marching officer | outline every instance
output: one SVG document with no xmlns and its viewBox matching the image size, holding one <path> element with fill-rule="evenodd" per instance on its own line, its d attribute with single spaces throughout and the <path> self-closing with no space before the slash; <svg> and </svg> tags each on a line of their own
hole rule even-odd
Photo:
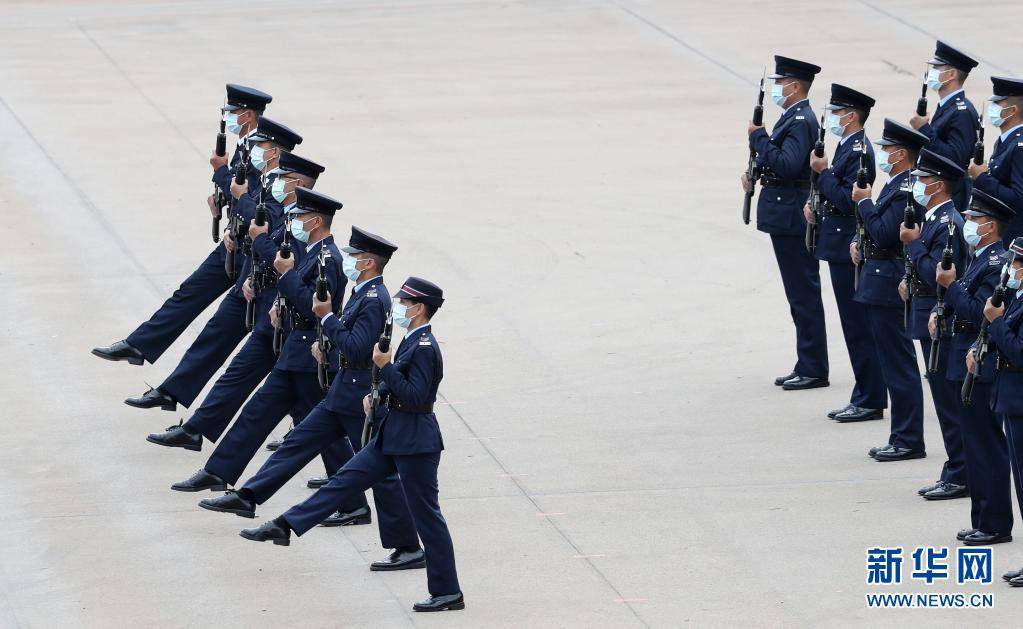
<svg viewBox="0 0 1023 629">
<path fill-rule="evenodd" d="M 963 87 L 970 71 L 979 64 L 975 59 L 941 41 L 937 41 L 933 57 L 927 62 L 930 67 L 926 80 L 930 89 L 938 93 L 940 99 L 931 119 L 916 114 L 910 118 L 910 125 L 929 137 L 928 150 L 944 157 L 965 170 L 972 155 L 980 122 L 975 107 L 967 98 Z M 957 208 L 967 207 L 971 188 L 970 179 L 961 179 L 956 185 L 952 198 Z"/>
<path fill-rule="evenodd" d="M 890 176 L 875 202 L 871 201 L 871 187 L 861 188 L 853 185 L 851 197 L 864 224 L 863 251 L 859 251 L 856 240 L 851 245 L 851 257 L 856 264 L 862 260 L 861 279 L 854 299 L 865 308 L 868 327 L 874 346 L 874 352 L 891 400 L 891 425 L 888 443 L 873 449 L 875 453 L 892 445 L 914 451 L 924 451 L 923 414 L 923 397 L 916 351 L 905 327 L 903 303 L 899 297 L 898 289 L 905 267 L 898 230 L 904 219 L 910 180 L 909 172 L 921 149 L 929 141 L 926 136 L 891 119 L 885 119 L 882 137 L 875 142 L 881 148 L 875 152 L 876 167 Z M 850 421 L 844 411 L 834 417 L 839 422 Z"/>
<path fill-rule="evenodd" d="M 963 221 L 951 196 L 954 186 L 965 174 L 964 169 L 925 147 L 920 153 L 916 169 L 912 171 L 914 201 L 925 210 L 924 218 L 911 229 L 900 225 L 900 239 L 906 246 L 906 252 L 913 264 L 914 272 L 909 282 L 900 282 L 899 293 L 905 298 L 907 289 L 912 291 L 912 306 L 909 335 L 918 339 L 925 359 L 930 356 L 933 342 L 929 325 L 931 313 L 936 304 L 936 268 L 940 262 L 947 244 L 951 247 L 953 264 L 960 269 L 964 268 L 965 246 L 961 238 Z M 920 495 L 932 492 L 932 499 L 941 494 L 943 498 L 963 497 L 968 494 L 966 466 L 958 418 L 959 391 L 945 376 L 950 353 L 946 342 L 951 336 L 951 329 L 945 325 L 945 331 L 938 331 L 945 349 L 937 352 L 938 361 L 935 372 L 926 374 L 948 457 L 937 483 L 919 490 Z M 896 445 L 872 452 L 876 461 L 886 462 L 926 457 L 926 452 Z"/>
<path fill-rule="evenodd" d="M 234 285 L 225 272 L 226 242 L 221 242 L 151 317 L 126 338 L 109 346 L 93 348 L 92 353 L 107 360 L 128 362 L 135 365 L 142 365 L 145 360 L 153 364 L 197 317 L 222 294 Z M 213 150 L 209 162 L 214 169 L 213 180 L 225 195 L 230 195 L 230 184 L 241 155 L 246 136 L 256 128 L 258 118 L 272 99 L 270 95 L 253 88 L 227 83 L 223 117 L 227 120 L 227 131 L 238 136 L 238 144 L 229 164 L 226 157 L 218 156 Z M 259 178 L 258 173 L 250 172 L 248 181 L 255 186 Z M 217 213 L 212 195 L 209 200 L 211 212 Z"/>
<path fill-rule="evenodd" d="M 323 486 L 305 501 L 259 527 L 241 531 L 241 537 L 256 541 L 270 541 L 279 545 L 289 545 L 291 532 L 303 535 L 331 512 L 336 504 L 397 473 L 417 530 L 423 542 L 430 599 L 414 604 L 413 610 L 421 612 L 464 609 L 464 600 L 457 578 L 453 547 L 448 527 L 439 506 L 437 476 L 443 442 L 433 409 L 439 384 L 443 376 L 443 360 L 430 322 L 444 300 L 441 288 L 423 279 L 410 277 L 395 295 L 394 321 L 407 331 L 391 363 L 391 352 L 384 353 L 374 345 L 373 361 L 379 368 L 387 410 L 375 437 Z M 370 404 L 368 395 L 363 402 L 366 414 Z M 303 425 L 298 425 L 294 433 L 303 431 Z M 280 450 L 286 449 L 290 436 Z"/>
<path fill-rule="evenodd" d="M 225 246 L 235 248 L 235 256 L 245 256 L 234 284 L 202 331 L 185 353 L 175 370 L 159 386 L 150 389 L 140 396 L 126 399 L 124 403 L 137 408 L 152 408 L 158 406 L 166 410 L 175 410 L 177 403 L 189 408 L 209 380 L 217 372 L 248 332 L 245 325 L 246 307 L 245 286 L 252 271 L 252 260 L 243 249 L 241 242 L 234 242 L 230 234 L 224 233 Z M 284 223 L 283 207 L 272 197 L 272 191 L 264 188 L 265 174 L 276 168 L 281 151 L 291 151 L 302 142 L 302 137 L 287 127 L 264 116 L 259 116 L 256 130 L 247 138 L 252 145 L 250 157 L 251 171 L 258 175 L 255 185 L 230 183 L 230 190 L 235 201 L 232 211 L 251 223 L 258 202 L 265 203 L 271 227 Z"/>
<path fill-rule="evenodd" d="M 278 357 L 273 344 L 275 333 L 268 314 L 276 301 L 276 272 L 270 264 L 264 271 L 267 282 L 259 296 L 254 296 L 258 303 L 254 308 L 258 318 L 251 334 L 207 395 L 202 404 L 187 421 L 180 425 L 169 427 L 166 432 L 150 434 L 146 440 L 159 445 L 200 451 L 204 437 L 211 442 L 216 442 L 247 399 L 274 367 Z M 282 211 L 285 215 L 296 206 L 297 188 L 312 189 L 325 168 L 319 164 L 283 150 L 274 169 L 270 193 L 275 201 L 283 206 Z M 261 228 L 252 223 L 249 228 L 253 251 L 261 261 L 272 261 L 285 238 L 289 238 L 289 248 L 298 261 L 305 254 L 305 245 L 291 246 L 289 221 L 285 220 L 275 226 L 272 233 L 267 234 L 268 226 Z"/>
<path fill-rule="evenodd" d="M 861 164 L 867 169 L 867 183 L 872 184 L 875 178 L 873 150 L 865 134 L 863 126 L 875 102 L 873 98 L 840 84 L 832 84 L 826 124 L 828 131 L 842 139 L 835 151 L 833 166 L 828 167 L 828 159 L 810 153 L 810 167 L 817 175 L 817 185 L 823 200 L 816 259 L 827 261 L 844 337 L 855 378 L 855 384 L 848 406 L 828 412 L 828 417 L 848 422 L 880 419 L 887 404 L 885 384 L 868 325 L 865 307 L 854 300 L 857 267 L 849 257 L 849 242 L 857 231 L 856 207 L 850 195 Z M 808 205 L 803 210 L 807 221 L 815 220 Z"/>
<path fill-rule="evenodd" d="M 757 152 L 757 166 L 762 174 L 762 189 L 757 205 L 757 229 L 770 235 L 797 336 L 797 360 L 791 372 L 775 379 L 775 383 L 788 391 L 828 386 L 829 372 L 824 312 L 822 304 L 818 261 L 806 250 L 804 240 L 806 224 L 801 212 L 809 192 L 810 168 L 806 157 L 815 143 L 819 127 L 808 100 L 810 86 L 821 67 L 776 54 L 771 97 L 784 111 L 770 133 L 751 122 L 748 127 L 749 147 Z M 743 189 L 748 191 L 750 183 L 744 173 L 742 180 Z"/>
<path fill-rule="evenodd" d="M 1007 247 L 1023 230 L 1023 162 L 1023 94 L 1023 81 L 1004 77 L 991 77 L 993 92 L 987 110 L 988 122 L 998 128 L 1000 133 L 986 165 L 970 162 L 968 172 L 974 187 L 1000 200 L 1015 211 L 1015 218 L 1007 227 L 1003 236 L 1003 241 Z"/>
<path fill-rule="evenodd" d="M 980 372 L 976 372 L 969 404 L 959 397 L 958 416 L 969 480 L 971 507 L 971 527 L 960 531 L 956 536 L 967 545 L 986 545 L 1010 541 L 1013 522 L 1010 488 L 1010 472 L 1006 440 L 1000 421 L 990 406 L 991 386 L 994 376 L 993 365 L 989 364 Z M 973 189 L 971 197 L 971 207 L 964 212 L 964 238 L 973 252 L 962 278 L 956 281 L 957 269 L 944 270 L 939 266 L 936 271 L 936 282 L 947 289 L 945 301 L 954 311 L 951 326 L 953 332 L 946 375 L 956 388 L 962 391 L 967 369 L 968 358 L 977 339 L 983 316 L 984 305 L 997 286 L 1003 264 L 1002 228 L 1015 216 L 1013 210 L 1003 203 L 978 189 Z M 931 493 L 925 493 L 924 499 L 933 499 Z"/>
</svg>

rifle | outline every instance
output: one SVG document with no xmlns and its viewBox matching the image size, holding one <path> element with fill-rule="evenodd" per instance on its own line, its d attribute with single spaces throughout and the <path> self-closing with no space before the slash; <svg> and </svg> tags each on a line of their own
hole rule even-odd
<svg viewBox="0 0 1023 629">
<path fill-rule="evenodd" d="M 935 314 L 936 314 L 936 323 L 937 337 L 932 343 L 928 363 L 928 373 L 937 373 L 937 367 L 940 350 L 941 339 L 945 326 L 945 287 L 937 284 L 936 292 L 937 298 Z M 955 223 L 950 219 L 948 229 L 948 234 L 940 265 L 943 270 L 949 270 L 952 265 L 953 251 L 952 246 L 955 229 Z"/>
<path fill-rule="evenodd" d="M 229 229 L 234 240 L 236 248 L 241 246 L 245 237 L 244 225 L 239 215 L 234 210 L 235 201 L 232 197 L 230 204 Z M 246 183 L 249 155 L 247 141 L 243 141 L 240 159 L 236 168 L 234 182 L 239 185 Z M 233 280 L 237 277 L 236 256 L 234 251 L 228 250 L 225 259 L 225 270 L 229 278 Z"/>
<path fill-rule="evenodd" d="M 927 79 L 928 69 L 925 69 L 921 91 L 921 95 L 918 100 L 916 111 L 918 116 L 926 116 L 928 103 L 927 94 L 928 88 Z"/>
<path fill-rule="evenodd" d="M 906 286 L 905 292 L 907 297 L 904 301 L 904 328 L 908 330 L 911 318 L 912 302 L 912 286 L 915 276 L 915 268 L 905 244 L 903 248 L 904 266 L 904 272 L 903 281 Z M 907 198 L 904 213 L 904 224 L 907 229 L 913 229 L 915 226 L 915 213 L 914 200 L 911 184 L 905 190 Z M 910 181 L 907 177 L 907 183 Z"/>
<path fill-rule="evenodd" d="M 274 330 L 273 341 L 273 349 L 275 356 L 279 356 L 283 347 L 284 333 L 283 334 L 284 322 L 281 314 L 288 312 L 287 300 L 281 293 L 278 286 L 277 298 L 275 303 L 278 325 Z M 279 249 L 279 254 L 282 259 L 287 259 L 291 256 L 290 233 L 290 221 L 286 221 L 284 229 L 283 241 Z"/>
<path fill-rule="evenodd" d="M 749 156 L 746 174 L 749 184 L 748 190 L 745 193 L 742 211 L 742 217 L 744 224 L 750 224 L 751 205 L 753 197 L 755 193 L 755 181 L 760 175 L 756 162 L 756 151 L 751 147 L 749 151 Z M 765 94 L 764 83 L 766 76 L 766 67 L 759 84 L 759 91 L 757 101 L 753 111 L 753 124 L 758 126 L 762 125 L 763 119 L 763 102 Z"/>
<path fill-rule="evenodd" d="M 256 298 L 262 289 L 264 281 L 264 273 L 260 265 L 257 253 L 252 247 L 252 240 L 246 232 L 245 240 L 246 247 L 251 258 L 250 263 L 250 277 L 254 298 L 246 303 L 245 327 L 247 331 L 251 332 L 254 326 L 254 322 Z M 259 201 L 256 207 L 254 219 L 255 225 L 261 227 L 265 225 L 267 220 L 267 211 L 264 197 L 266 184 L 266 176 L 264 172 L 261 176 L 261 185 Z"/>
<path fill-rule="evenodd" d="M 366 416 L 361 438 L 361 444 L 364 448 L 372 438 L 376 425 L 376 408 L 379 403 L 380 397 L 379 389 L 380 383 L 380 368 L 374 364 L 371 373 L 371 385 L 369 411 Z M 380 351 L 386 353 L 389 349 L 392 333 L 392 313 L 388 312 L 385 322 L 384 328 L 378 342 L 378 347 Z"/>
<path fill-rule="evenodd" d="M 214 243 L 218 243 L 220 239 L 220 223 L 223 217 L 223 207 L 228 204 L 223 191 L 218 185 L 214 184 L 214 203 L 217 209 L 217 213 L 212 217 L 212 238 Z M 215 151 L 217 156 L 222 157 L 226 156 L 226 122 L 224 118 L 224 111 L 222 108 L 219 126 L 219 131 L 217 135 Z"/>
<path fill-rule="evenodd" d="M 805 238 L 805 244 L 807 251 L 812 255 L 816 253 L 818 236 L 818 227 L 821 220 L 820 203 L 820 192 L 817 186 L 818 174 L 812 171 L 810 189 L 808 200 L 812 220 L 807 223 Z M 824 138 L 825 138 L 824 114 L 822 113 L 818 136 L 813 152 L 816 157 L 823 157 L 825 150 Z"/>
<path fill-rule="evenodd" d="M 865 225 L 862 217 L 858 209 L 858 203 L 854 205 L 854 212 L 856 220 L 856 244 L 859 255 L 860 261 L 856 263 L 854 271 L 854 291 L 858 289 L 860 282 L 860 272 L 863 264 L 864 256 L 865 234 Z M 855 185 L 861 189 L 865 189 L 868 182 L 868 176 L 866 138 L 864 138 L 859 159 L 859 167 L 857 173 Z"/>
<path fill-rule="evenodd" d="M 985 131 L 982 117 L 978 114 L 978 120 L 979 126 L 977 130 L 977 139 L 974 147 L 973 158 L 974 164 L 981 165 L 984 163 L 985 151 L 984 137 Z"/>
<path fill-rule="evenodd" d="M 988 328 L 990 323 L 985 316 L 982 321 L 975 345 L 975 361 L 974 369 L 968 371 L 961 392 L 961 400 L 964 405 L 970 405 L 972 393 L 976 376 L 980 371 L 989 349 L 989 333 Z M 1013 253 L 1013 259 L 1002 269 L 999 283 L 992 295 L 991 302 L 994 307 L 1001 307 L 1008 289 L 1007 287 L 1009 278 L 1012 273 L 1011 268 L 1015 257 Z"/>
<path fill-rule="evenodd" d="M 322 362 L 318 363 L 318 380 L 322 390 L 326 392 L 330 386 L 328 369 L 329 365 L 329 343 L 323 331 L 321 319 L 316 317 L 317 344 L 322 357 Z M 315 287 L 315 294 L 318 301 L 326 301 L 328 297 L 328 284 L 325 275 L 325 268 L 327 253 L 327 247 L 321 244 L 318 263 L 318 274 Z"/>
</svg>

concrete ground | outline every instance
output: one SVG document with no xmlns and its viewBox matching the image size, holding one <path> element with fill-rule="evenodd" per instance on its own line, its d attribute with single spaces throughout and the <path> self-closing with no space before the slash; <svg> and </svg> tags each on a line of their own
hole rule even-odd
<svg viewBox="0 0 1023 629">
<path fill-rule="evenodd" d="M 885 115 L 907 120 L 916 101 L 923 64 L 941 35 L 984 60 L 968 87 L 975 104 L 990 93 L 989 75 L 1015 72 L 1020 7 L 1000 4 L 993 13 L 961 2 L 840 3 L 634 0 L 224 1 L 220 2 L 62 1 L 3 2 L 0 69 L 0 187 L 9 215 L 0 252 L 4 422 L 0 443 L 0 624 L 4 627 L 491 627 L 774 626 L 1007 624 L 1023 595 L 998 583 L 963 590 L 995 593 L 994 611 L 878 611 L 865 608 L 865 550 L 872 546 L 953 546 L 953 532 L 969 523 L 968 502 L 924 503 L 913 492 L 936 477 L 943 455 L 935 417 L 927 414 L 928 459 L 886 466 L 869 461 L 865 450 L 887 439 L 887 422 L 835 425 L 822 414 L 846 402 L 852 382 L 829 285 L 825 287 L 833 376 L 831 389 L 786 394 L 770 383 L 793 364 L 793 333 L 767 237 L 739 221 L 745 132 L 757 80 L 775 52 L 815 61 L 826 68 L 811 96 L 819 109 L 834 79 L 878 97 L 867 131 L 876 138 Z M 454 538 L 467 610 L 439 615 L 411 614 L 410 605 L 426 594 L 424 573 L 370 574 L 366 564 L 382 556 L 374 526 L 315 530 L 287 548 L 243 542 L 236 533 L 251 521 L 197 509 L 198 496 L 167 489 L 202 465 L 205 454 L 155 448 L 143 438 L 188 414 L 135 410 L 120 401 L 165 378 L 205 321 L 203 316 L 154 367 L 104 363 L 88 350 L 124 337 L 159 305 L 211 249 L 205 203 L 217 113 L 226 81 L 257 86 L 275 95 L 268 113 L 307 137 L 298 152 L 329 167 L 318 188 L 345 201 L 339 225 L 358 224 L 402 245 L 388 273 L 392 287 L 410 273 L 434 279 L 449 299 L 435 323 L 447 363 L 439 416 L 447 445 L 441 469 L 442 505 Z M 308 494 L 301 481 L 318 472 L 314 464 L 258 511 L 271 518 Z M 995 548 L 996 572 L 1023 564 L 1019 542 Z M 886 591 L 950 591 L 956 586 L 911 586 Z M 779 113 L 768 101 L 768 124 Z"/>
</svg>

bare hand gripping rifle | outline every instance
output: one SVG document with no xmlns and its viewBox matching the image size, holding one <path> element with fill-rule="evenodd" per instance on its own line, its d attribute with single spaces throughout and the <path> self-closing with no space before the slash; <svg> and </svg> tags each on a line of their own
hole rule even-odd
<svg viewBox="0 0 1023 629">
<path fill-rule="evenodd" d="M 220 187 L 214 184 L 214 203 L 216 207 L 216 213 L 212 219 L 212 238 L 214 243 L 218 243 L 220 239 L 220 223 L 223 217 L 223 208 L 228 204 L 223 191 Z M 215 152 L 217 156 L 222 157 L 226 156 L 226 122 L 224 118 L 224 110 L 222 109 L 218 132 L 216 142 Z"/>
<path fill-rule="evenodd" d="M 988 329 L 990 324 L 986 317 L 982 321 L 975 344 L 974 363 L 974 368 L 967 372 L 961 392 L 961 400 L 964 405 L 970 405 L 976 375 L 980 372 L 989 349 L 990 338 Z M 1015 254 L 1008 265 L 1003 266 L 999 283 L 992 295 L 991 300 L 992 305 L 997 308 L 1002 306 L 1008 289 L 1007 287 Z"/>
<path fill-rule="evenodd" d="M 811 171 L 811 182 L 808 200 L 812 220 L 807 223 L 805 238 L 805 245 L 808 252 L 814 256 L 817 246 L 819 225 L 821 221 L 821 212 L 820 208 L 821 202 L 820 193 L 817 183 L 819 175 L 815 171 Z M 824 157 L 825 151 L 824 139 L 825 135 L 824 116 L 822 113 L 817 140 L 813 152 L 818 158 Z"/>
<path fill-rule="evenodd" d="M 318 348 L 322 356 L 322 360 L 318 365 L 318 379 L 321 389 L 326 392 L 330 385 L 328 369 L 329 365 L 329 342 L 323 330 L 321 318 L 316 316 L 316 327 Z M 325 275 L 327 252 L 326 247 L 321 245 L 318 262 L 318 274 L 315 286 L 315 293 L 318 301 L 326 301 L 328 297 L 328 285 Z"/>
<path fill-rule="evenodd" d="M 371 385 L 369 411 L 366 416 L 361 438 L 361 444 L 364 448 L 372 438 L 376 425 L 376 409 L 380 400 L 380 368 L 374 363 L 371 374 Z M 378 342 L 378 349 L 385 354 L 389 350 L 392 333 L 392 313 L 388 312 L 383 330 Z"/>
<path fill-rule="evenodd" d="M 273 349 L 275 356 L 279 356 L 283 347 L 285 322 L 284 317 L 289 311 L 285 296 L 281 294 L 280 289 L 278 284 L 277 298 L 275 302 L 275 306 L 278 324 L 274 330 L 273 339 Z M 282 243 L 278 252 L 282 259 L 288 259 L 291 257 L 290 232 L 290 221 L 285 224 Z"/>
<path fill-rule="evenodd" d="M 937 299 L 935 312 L 936 318 L 936 337 L 932 343 L 928 361 L 928 373 L 937 373 L 937 368 L 940 352 L 941 338 L 946 325 L 945 300 L 946 288 L 937 283 L 936 293 Z M 952 246 L 955 230 L 955 223 L 950 219 L 948 229 L 948 234 L 940 265 L 942 270 L 949 270 L 953 262 L 953 251 Z"/>
<path fill-rule="evenodd" d="M 912 304 L 912 288 L 915 278 L 915 268 L 908 252 L 908 247 L 903 245 L 904 271 L 903 281 L 905 284 L 905 290 L 906 298 L 904 301 L 904 328 L 908 330 L 911 318 Z M 905 187 L 906 201 L 906 206 L 904 212 L 904 226 L 908 229 L 914 229 L 916 224 L 915 217 L 914 199 L 912 191 L 912 186 Z"/>
<path fill-rule="evenodd" d="M 856 236 L 855 240 L 860 261 L 856 263 L 854 271 L 854 291 L 858 289 L 860 282 L 860 272 L 862 268 L 864 259 L 865 231 L 865 225 L 862 217 L 858 209 L 858 203 L 854 203 L 854 212 L 856 220 Z M 867 158 L 866 137 L 861 146 L 861 152 L 859 158 L 859 166 L 855 183 L 856 187 L 864 190 L 867 186 L 869 174 L 867 164 Z"/>
<path fill-rule="evenodd" d="M 749 151 L 749 155 L 746 175 L 749 183 L 749 187 L 745 193 L 743 204 L 742 213 L 743 222 L 748 225 L 750 221 L 752 199 L 755 193 L 755 183 L 760 174 L 756 161 L 757 156 L 755 150 L 751 147 Z M 754 108 L 752 121 L 754 125 L 761 126 L 763 122 L 763 102 L 765 94 L 764 83 L 766 76 L 766 67 L 764 73 L 760 81 L 757 102 Z"/>
</svg>

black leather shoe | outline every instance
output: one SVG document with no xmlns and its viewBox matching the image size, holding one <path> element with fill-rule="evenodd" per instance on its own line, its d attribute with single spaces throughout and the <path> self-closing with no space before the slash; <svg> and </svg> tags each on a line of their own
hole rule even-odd
<svg viewBox="0 0 1023 629">
<path fill-rule="evenodd" d="M 957 540 L 962 541 L 966 539 L 970 535 L 978 531 L 974 528 L 965 528 L 967 529 L 962 529 L 957 532 L 956 537 Z"/>
<path fill-rule="evenodd" d="M 332 527 L 352 525 L 362 525 L 372 523 L 372 516 L 369 507 L 365 507 L 349 512 L 336 511 L 331 515 L 320 523 L 320 526 L 328 527 Z"/>
<path fill-rule="evenodd" d="M 987 533 L 978 530 L 965 538 L 962 542 L 968 546 L 983 546 L 1011 542 L 1012 538 L 1011 534 Z"/>
<path fill-rule="evenodd" d="M 834 419 L 837 415 L 846 411 L 853 407 L 852 403 L 847 405 L 841 408 L 832 410 L 828 412 L 827 417 L 830 419 Z"/>
<path fill-rule="evenodd" d="M 255 518 L 255 504 L 252 502 L 243 498 L 236 491 L 229 491 L 220 497 L 209 499 L 204 499 L 199 502 L 199 506 L 208 510 L 221 512 L 232 513 L 241 517 L 251 518 Z"/>
<path fill-rule="evenodd" d="M 892 446 L 889 444 L 883 444 L 885 445 L 877 446 L 873 447 L 868 450 L 868 456 L 873 459 L 879 451 L 884 450 Z"/>
<path fill-rule="evenodd" d="M 394 550 L 386 559 L 379 561 L 373 562 L 370 567 L 371 571 L 388 571 L 425 568 L 426 563 L 425 558 L 425 553 L 421 548 L 413 551 Z"/>
<path fill-rule="evenodd" d="M 1021 569 L 1004 573 L 1001 577 L 1006 581 L 1010 581 L 1018 577 L 1023 577 L 1023 567 Z"/>
<path fill-rule="evenodd" d="M 183 426 L 183 422 L 177 425 L 168 427 L 164 433 L 153 433 L 148 435 L 146 440 L 151 443 L 168 447 L 178 447 L 193 451 L 201 451 L 202 441 L 202 436 L 198 434 L 192 434 Z"/>
<path fill-rule="evenodd" d="M 327 474 L 323 475 L 312 478 L 307 481 L 307 487 L 313 489 L 317 489 L 327 484 L 330 478 Z"/>
<path fill-rule="evenodd" d="M 465 608 L 463 593 L 459 592 L 451 595 L 433 596 L 424 601 L 418 602 L 413 605 L 413 611 L 420 612 L 430 612 L 450 610 L 461 610 Z"/>
<path fill-rule="evenodd" d="M 874 459 L 879 462 L 889 462 L 925 458 L 927 454 L 923 451 L 917 451 L 890 445 L 888 447 L 875 453 Z"/>
<path fill-rule="evenodd" d="M 798 377 L 798 374 L 794 371 L 786 375 L 778 377 L 773 381 L 776 386 L 781 386 L 788 380 Z"/>
<path fill-rule="evenodd" d="M 96 356 L 111 361 L 127 361 L 131 364 L 136 365 L 143 365 L 144 361 L 144 355 L 138 350 L 129 344 L 125 340 L 114 342 L 111 346 L 94 348 L 91 353 Z"/>
<path fill-rule="evenodd" d="M 205 490 L 216 491 L 226 491 L 228 484 L 222 479 L 201 469 L 188 479 L 174 484 L 171 488 L 172 490 L 186 492 L 196 492 Z"/>
<path fill-rule="evenodd" d="M 146 392 L 138 397 L 129 398 L 125 400 L 125 404 L 137 408 L 149 409 L 159 406 L 164 410 L 171 411 L 175 411 L 177 406 L 175 400 L 170 396 L 162 392 L 157 388 L 151 388 Z"/>
<path fill-rule="evenodd" d="M 927 486 L 921 488 L 917 490 L 918 495 L 922 496 L 929 492 L 934 490 L 940 488 L 943 482 L 939 480 L 934 484 Z M 974 529 L 968 529 L 972 531 Z"/>
<path fill-rule="evenodd" d="M 841 423 L 859 422 L 879 419 L 883 418 L 883 409 L 869 409 L 855 406 L 851 406 L 847 409 L 837 414 L 834 419 Z"/>
<path fill-rule="evenodd" d="M 1008 582 L 1011 586 L 1016 587 L 1023 587 L 1023 575 L 1010 579 Z"/>
<path fill-rule="evenodd" d="M 266 444 L 266 449 L 270 451 L 274 451 L 278 450 L 283 442 L 283 438 L 271 441 Z"/>
<path fill-rule="evenodd" d="M 290 546 L 290 532 L 286 531 L 276 524 L 273 520 L 268 520 L 258 527 L 240 530 L 240 536 L 246 539 L 259 542 L 272 541 L 274 545 Z"/>
<path fill-rule="evenodd" d="M 969 496 L 969 491 L 967 486 L 942 481 L 937 488 L 924 494 L 923 498 L 927 500 L 944 500 L 961 498 Z"/>
<path fill-rule="evenodd" d="M 797 376 L 784 382 L 782 386 L 783 390 L 803 390 L 826 387 L 830 386 L 828 379 Z"/>
</svg>

